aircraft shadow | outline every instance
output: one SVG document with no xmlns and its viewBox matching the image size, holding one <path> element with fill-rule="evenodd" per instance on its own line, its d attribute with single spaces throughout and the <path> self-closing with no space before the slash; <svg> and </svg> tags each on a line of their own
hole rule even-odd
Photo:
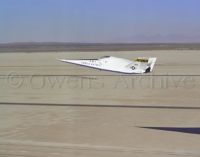
<svg viewBox="0 0 200 157">
<path fill-rule="evenodd" d="M 163 131 L 178 132 L 182 133 L 195 134 L 200 134 L 200 127 L 183 127 L 185 128 L 179 127 L 138 127 L 141 128 L 148 129 L 159 130 Z"/>
</svg>

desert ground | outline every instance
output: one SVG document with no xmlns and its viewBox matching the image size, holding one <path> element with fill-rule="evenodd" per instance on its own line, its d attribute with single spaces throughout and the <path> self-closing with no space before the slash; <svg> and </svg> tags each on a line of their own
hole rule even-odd
<svg viewBox="0 0 200 157">
<path fill-rule="evenodd" d="M 146 50 L 144 51 L 119 51 L 85 52 L 29 53 L 0 53 L 0 156 L 5 157 L 64 157 L 68 156 L 73 157 L 100 157 L 104 156 L 115 157 L 130 157 L 134 156 L 139 157 L 173 157 L 177 156 L 200 157 L 200 60 L 200 50 Z M 158 59 L 153 73 L 141 75 L 128 75 L 97 70 L 59 62 L 57 59 L 97 58 L 108 55 L 130 59 L 141 57 L 157 57 Z"/>
</svg>

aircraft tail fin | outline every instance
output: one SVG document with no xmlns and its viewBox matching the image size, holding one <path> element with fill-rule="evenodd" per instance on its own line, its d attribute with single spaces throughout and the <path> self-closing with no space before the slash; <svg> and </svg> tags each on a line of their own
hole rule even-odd
<svg viewBox="0 0 200 157">
<path fill-rule="evenodd" d="M 148 69 L 147 67 L 146 72 L 152 72 L 156 62 L 157 58 L 149 58 L 148 61 Z"/>
</svg>

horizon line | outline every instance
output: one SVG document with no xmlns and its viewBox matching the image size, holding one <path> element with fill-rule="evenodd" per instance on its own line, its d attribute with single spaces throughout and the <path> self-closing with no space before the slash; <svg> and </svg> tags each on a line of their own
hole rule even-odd
<svg viewBox="0 0 200 157">
<path fill-rule="evenodd" d="M 62 42 L 58 41 L 22 41 L 18 42 L 0 42 L 0 45 L 7 44 L 49 44 L 53 43 L 58 44 L 200 44 L 200 40 L 199 42 L 70 42 L 60 41 Z"/>
</svg>

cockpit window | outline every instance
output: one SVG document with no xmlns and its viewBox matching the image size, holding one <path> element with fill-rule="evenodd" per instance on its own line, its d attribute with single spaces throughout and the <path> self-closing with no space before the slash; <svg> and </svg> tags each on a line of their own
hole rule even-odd
<svg viewBox="0 0 200 157">
<path fill-rule="evenodd" d="M 139 58 L 134 61 L 138 62 L 142 62 L 147 63 L 148 61 L 148 59 L 145 59 Z"/>
</svg>

